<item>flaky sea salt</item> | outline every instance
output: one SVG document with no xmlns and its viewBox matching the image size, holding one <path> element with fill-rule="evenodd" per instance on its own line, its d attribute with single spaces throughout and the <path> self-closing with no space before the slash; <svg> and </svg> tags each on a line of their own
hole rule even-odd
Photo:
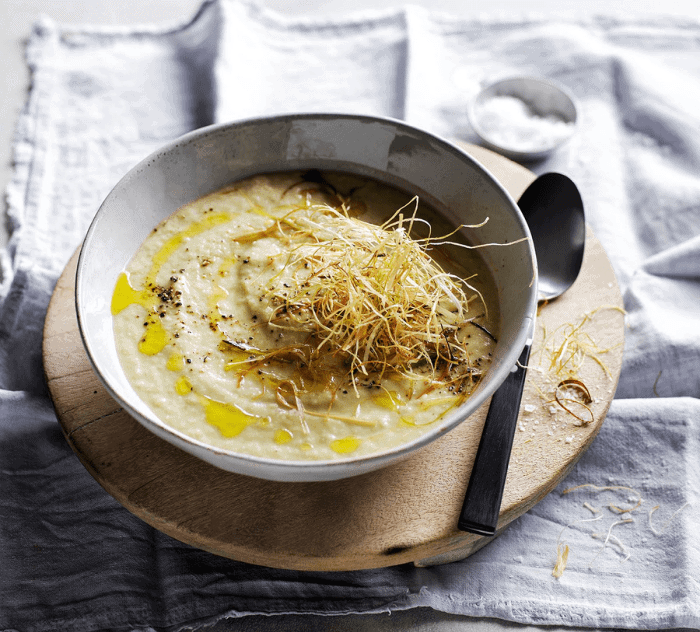
<svg viewBox="0 0 700 632">
<path fill-rule="evenodd" d="M 541 116 L 536 113 L 522 100 L 513 96 L 496 96 L 485 101 L 478 106 L 476 113 L 481 131 L 495 144 L 515 151 L 534 152 L 550 149 L 572 134 L 573 124 L 556 115 Z"/>
</svg>

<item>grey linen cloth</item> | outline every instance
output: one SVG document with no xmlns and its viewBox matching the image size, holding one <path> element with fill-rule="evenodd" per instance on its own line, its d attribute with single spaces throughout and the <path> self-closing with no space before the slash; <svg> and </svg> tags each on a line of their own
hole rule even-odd
<svg viewBox="0 0 700 632">
<path fill-rule="evenodd" d="M 0 629 L 25 632 L 146 628 L 172 630 L 250 613 L 368 613 L 428 606 L 442 611 L 528 623 L 629 628 L 700 627 L 700 553 L 697 535 L 700 442 L 700 23 L 675 19 L 648 22 L 628 16 L 548 21 L 535 17 L 460 19 L 412 7 L 338 18 L 332 22 L 290 21 L 247 4 L 224 0 L 206 2 L 190 22 L 173 27 L 116 30 L 63 28 L 46 20 L 38 22 L 26 50 L 33 84 L 15 134 L 15 176 L 8 190 L 11 242 L 3 256 L 3 282 L 0 293 Z M 565 148 L 532 168 L 538 172 L 557 170 L 572 176 L 583 192 L 589 223 L 608 252 L 619 279 L 627 312 L 627 344 L 619 389 L 601 433 L 565 482 L 495 541 L 465 561 L 424 569 L 406 566 L 370 571 L 333 573 L 279 571 L 235 562 L 188 547 L 154 530 L 126 511 L 92 479 L 63 440 L 41 375 L 42 324 L 52 287 L 107 192 L 130 167 L 162 144 L 199 126 L 245 117 L 304 110 L 345 111 L 396 117 L 446 137 L 476 141 L 466 116 L 466 103 L 484 81 L 513 73 L 549 76 L 568 86 L 580 104 L 580 131 Z M 635 492 L 560 493 L 578 484 L 633 487 L 644 500 L 628 523 L 606 507 L 636 501 Z M 558 544 L 571 546 L 567 568 L 559 580 L 552 575 Z M 582 503 L 601 508 L 598 522 L 583 522 L 594 517 Z"/>
</svg>

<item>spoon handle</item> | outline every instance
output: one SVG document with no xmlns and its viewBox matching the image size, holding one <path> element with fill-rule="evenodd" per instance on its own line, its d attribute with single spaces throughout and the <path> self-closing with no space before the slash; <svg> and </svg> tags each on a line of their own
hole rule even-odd
<svg viewBox="0 0 700 632">
<path fill-rule="evenodd" d="M 493 536 L 496 530 L 509 462 L 525 381 L 527 363 L 529 359 L 532 342 L 531 338 L 526 344 L 516 365 L 493 395 L 484 425 L 458 524 L 460 530 L 480 535 Z"/>
</svg>

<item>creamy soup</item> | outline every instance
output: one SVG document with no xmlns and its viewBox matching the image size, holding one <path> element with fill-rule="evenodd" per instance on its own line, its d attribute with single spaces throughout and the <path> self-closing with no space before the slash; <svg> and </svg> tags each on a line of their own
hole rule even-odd
<svg viewBox="0 0 700 632">
<path fill-rule="evenodd" d="M 239 453 L 286 460 L 326 460 L 368 455 L 409 442 L 468 397 L 487 370 L 497 334 L 498 308 L 492 278 L 475 250 L 442 243 L 459 241 L 445 220 L 408 194 L 376 182 L 342 174 L 310 173 L 259 174 L 182 207 L 152 231 L 116 283 L 112 304 L 116 345 L 125 374 L 140 397 L 165 424 L 201 442 Z"/>
</svg>

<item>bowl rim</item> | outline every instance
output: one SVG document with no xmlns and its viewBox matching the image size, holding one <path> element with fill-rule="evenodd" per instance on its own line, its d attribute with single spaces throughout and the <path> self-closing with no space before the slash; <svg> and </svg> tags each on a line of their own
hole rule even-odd
<svg viewBox="0 0 700 632">
<path fill-rule="evenodd" d="M 80 336 L 93 371 L 111 396 L 132 418 L 163 439 L 216 466 L 229 471 L 277 481 L 294 482 L 336 480 L 379 469 L 399 459 L 401 454 L 413 453 L 454 428 L 476 411 L 495 391 L 516 363 L 523 347 L 531 336 L 537 305 L 537 262 L 529 229 L 516 201 L 490 171 L 475 158 L 449 140 L 395 118 L 362 114 L 300 112 L 265 116 L 250 117 L 205 126 L 191 131 L 160 146 L 129 169 L 115 184 L 102 201 L 88 228 L 80 248 L 76 270 L 74 299 Z M 455 409 L 441 419 L 439 424 L 410 441 L 365 456 L 320 460 L 289 460 L 257 456 L 218 447 L 196 439 L 168 425 L 152 413 L 150 417 L 141 413 L 109 381 L 101 368 L 101 363 L 94 349 L 97 343 L 87 333 L 83 311 L 84 271 L 87 254 L 93 245 L 96 230 L 113 196 L 151 162 L 175 150 L 179 147 L 223 132 L 233 127 L 285 121 L 315 119 L 332 121 L 340 119 L 384 123 L 405 131 L 423 136 L 486 175 L 490 182 L 511 205 L 517 221 L 527 238 L 533 271 L 533 281 L 528 290 L 524 308 L 525 314 L 511 345 L 497 371 L 499 377 L 486 388 L 482 388 Z M 239 461 L 248 466 L 243 468 L 230 468 L 219 464 L 221 459 Z M 216 457 L 216 462 L 202 456 L 204 454 Z"/>
<path fill-rule="evenodd" d="M 578 125 L 578 106 L 576 98 L 567 87 L 549 78 L 533 75 L 508 75 L 482 86 L 470 100 L 467 107 L 467 114 L 472 128 L 477 137 L 490 148 L 510 158 L 526 161 L 544 158 L 569 141 L 574 134 Z M 550 90 L 561 93 L 569 102 L 573 111 L 573 117 L 565 119 L 572 125 L 571 132 L 566 136 L 556 141 L 547 147 L 542 149 L 529 151 L 516 149 L 502 145 L 496 142 L 483 130 L 477 111 L 477 107 L 484 95 L 505 85 L 516 81 L 524 81 L 543 86 Z M 517 97 L 518 92 L 514 91 L 509 93 Z"/>
</svg>

